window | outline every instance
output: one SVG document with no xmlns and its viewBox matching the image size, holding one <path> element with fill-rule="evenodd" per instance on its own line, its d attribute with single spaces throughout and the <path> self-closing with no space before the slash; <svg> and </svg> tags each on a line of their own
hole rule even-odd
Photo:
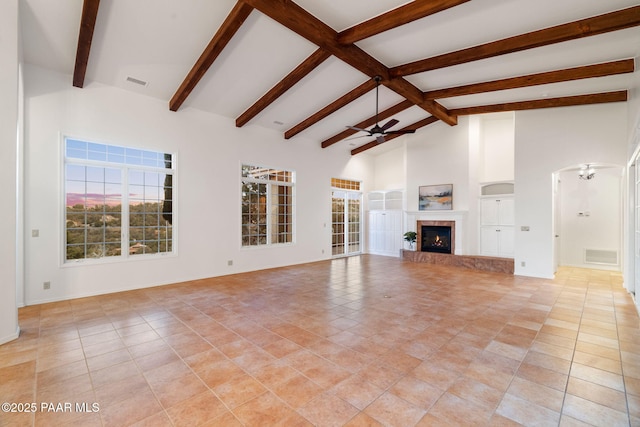
<svg viewBox="0 0 640 427">
<path fill-rule="evenodd" d="M 290 171 L 273 169 L 269 168 L 249 165 L 242 165 L 241 171 L 242 187 L 242 246 L 255 246 L 292 243 L 294 234 L 294 191 L 295 173 Z"/>
<path fill-rule="evenodd" d="M 166 153 L 95 143 L 71 139 L 65 139 L 65 262 L 89 259 L 118 258 L 149 254 L 173 253 L 173 156 Z"/>
<path fill-rule="evenodd" d="M 359 191 L 360 189 L 360 182 L 358 181 L 343 179 L 335 178 L 331 178 L 331 187 L 336 188 L 348 190 L 352 190 Z"/>
</svg>

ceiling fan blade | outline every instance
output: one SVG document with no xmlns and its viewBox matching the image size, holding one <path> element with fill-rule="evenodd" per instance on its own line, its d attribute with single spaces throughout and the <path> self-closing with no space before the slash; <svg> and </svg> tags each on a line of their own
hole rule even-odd
<svg viewBox="0 0 640 427">
<path fill-rule="evenodd" d="M 366 137 L 370 137 L 373 135 L 357 135 L 359 136 L 354 136 L 349 138 L 343 139 L 346 141 L 354 139 L 362 138 Z"/>
<path fill-rule="evenodd" d="M 399 123 L 399 121 L 395 119 L 391 119 L 385 124 L 381 127 L 381 130 L 384 131 Z"/>
<path fill-rule="evenodd" d="M 354 126 L 345 126 L 348 128 L 353 130 L 365 132 L 370 133 L 370 131 L 366 129 L 359 128 Z"/>
<path fill-rule="evenodd" d="M 413 129 L 409 129 L 407 130 L 402 130 L 390 131 L 384 133 L 386 134 L 411 134 L 415 133 L 415 130 Z"/>
<path fill-rule="evenodd" d="M 384 136 L 382 135 L 378 135 L 376 138 L 377 143 L 384 143 L 385 141 Z"/>
</svg>

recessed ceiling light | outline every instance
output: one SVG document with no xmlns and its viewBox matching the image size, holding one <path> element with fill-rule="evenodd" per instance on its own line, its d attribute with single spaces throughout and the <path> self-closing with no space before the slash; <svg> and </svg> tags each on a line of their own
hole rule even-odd
<svg viewBox="0 0 640 427">
<path fill-rule="evenodd" d="M 142 80 L 129 76 L 126 79 L 126 81 L 139 85 L 145 87 L 148 85 L 148 82 Z"/>
<path fill-rule="evenodd" d="M 273 123 L 279 126 L 283 125 L 284 123 L 280 121 L 276 120 L 277 121 L 273 121 Z"/>
</svg>

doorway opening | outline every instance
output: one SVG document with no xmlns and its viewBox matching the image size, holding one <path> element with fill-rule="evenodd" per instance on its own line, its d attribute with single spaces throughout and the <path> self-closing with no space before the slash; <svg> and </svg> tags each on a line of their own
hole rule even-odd
<svg viewBox="0 0 640 427">
<path fill-rule="evenodd" d="M 591 163 L 571 166 L 554 173 L 553 206 L 554 211 L 553 222 L 554 272 L 562 266 L 614 271 L 622 271 L 623 223 L 623 210 L 624 168 L 620 166 Z M 589 170 L 593 173 L 584 173 Z"/>
<path fill-rule="evenodd" d="M 356 255 L 362 253 L 362 192 L 351 189 L 341 189 L 333 188 L 332 193 L 332 257 L 336 257 Z M 335 180 L 332 180 L 332 184 L 335 185 Z M 359 190 L 359 182 L 356 182 L 358 188 Z M 338 180 L 342 182 L 346 180 Z"/>
</svg>

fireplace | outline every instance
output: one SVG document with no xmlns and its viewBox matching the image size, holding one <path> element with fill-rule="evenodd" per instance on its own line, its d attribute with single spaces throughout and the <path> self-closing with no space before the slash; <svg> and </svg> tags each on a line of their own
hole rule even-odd
<svg viewBox="0 0 640 427">
<path fill-rule="evenodd" d="M 454 254 L 455 238 L 455 221 L 418 221 L 417 226 L 417 240 L 418 246 L 422 252 L 430 252 L 450 254 Z"/>
</svg>

